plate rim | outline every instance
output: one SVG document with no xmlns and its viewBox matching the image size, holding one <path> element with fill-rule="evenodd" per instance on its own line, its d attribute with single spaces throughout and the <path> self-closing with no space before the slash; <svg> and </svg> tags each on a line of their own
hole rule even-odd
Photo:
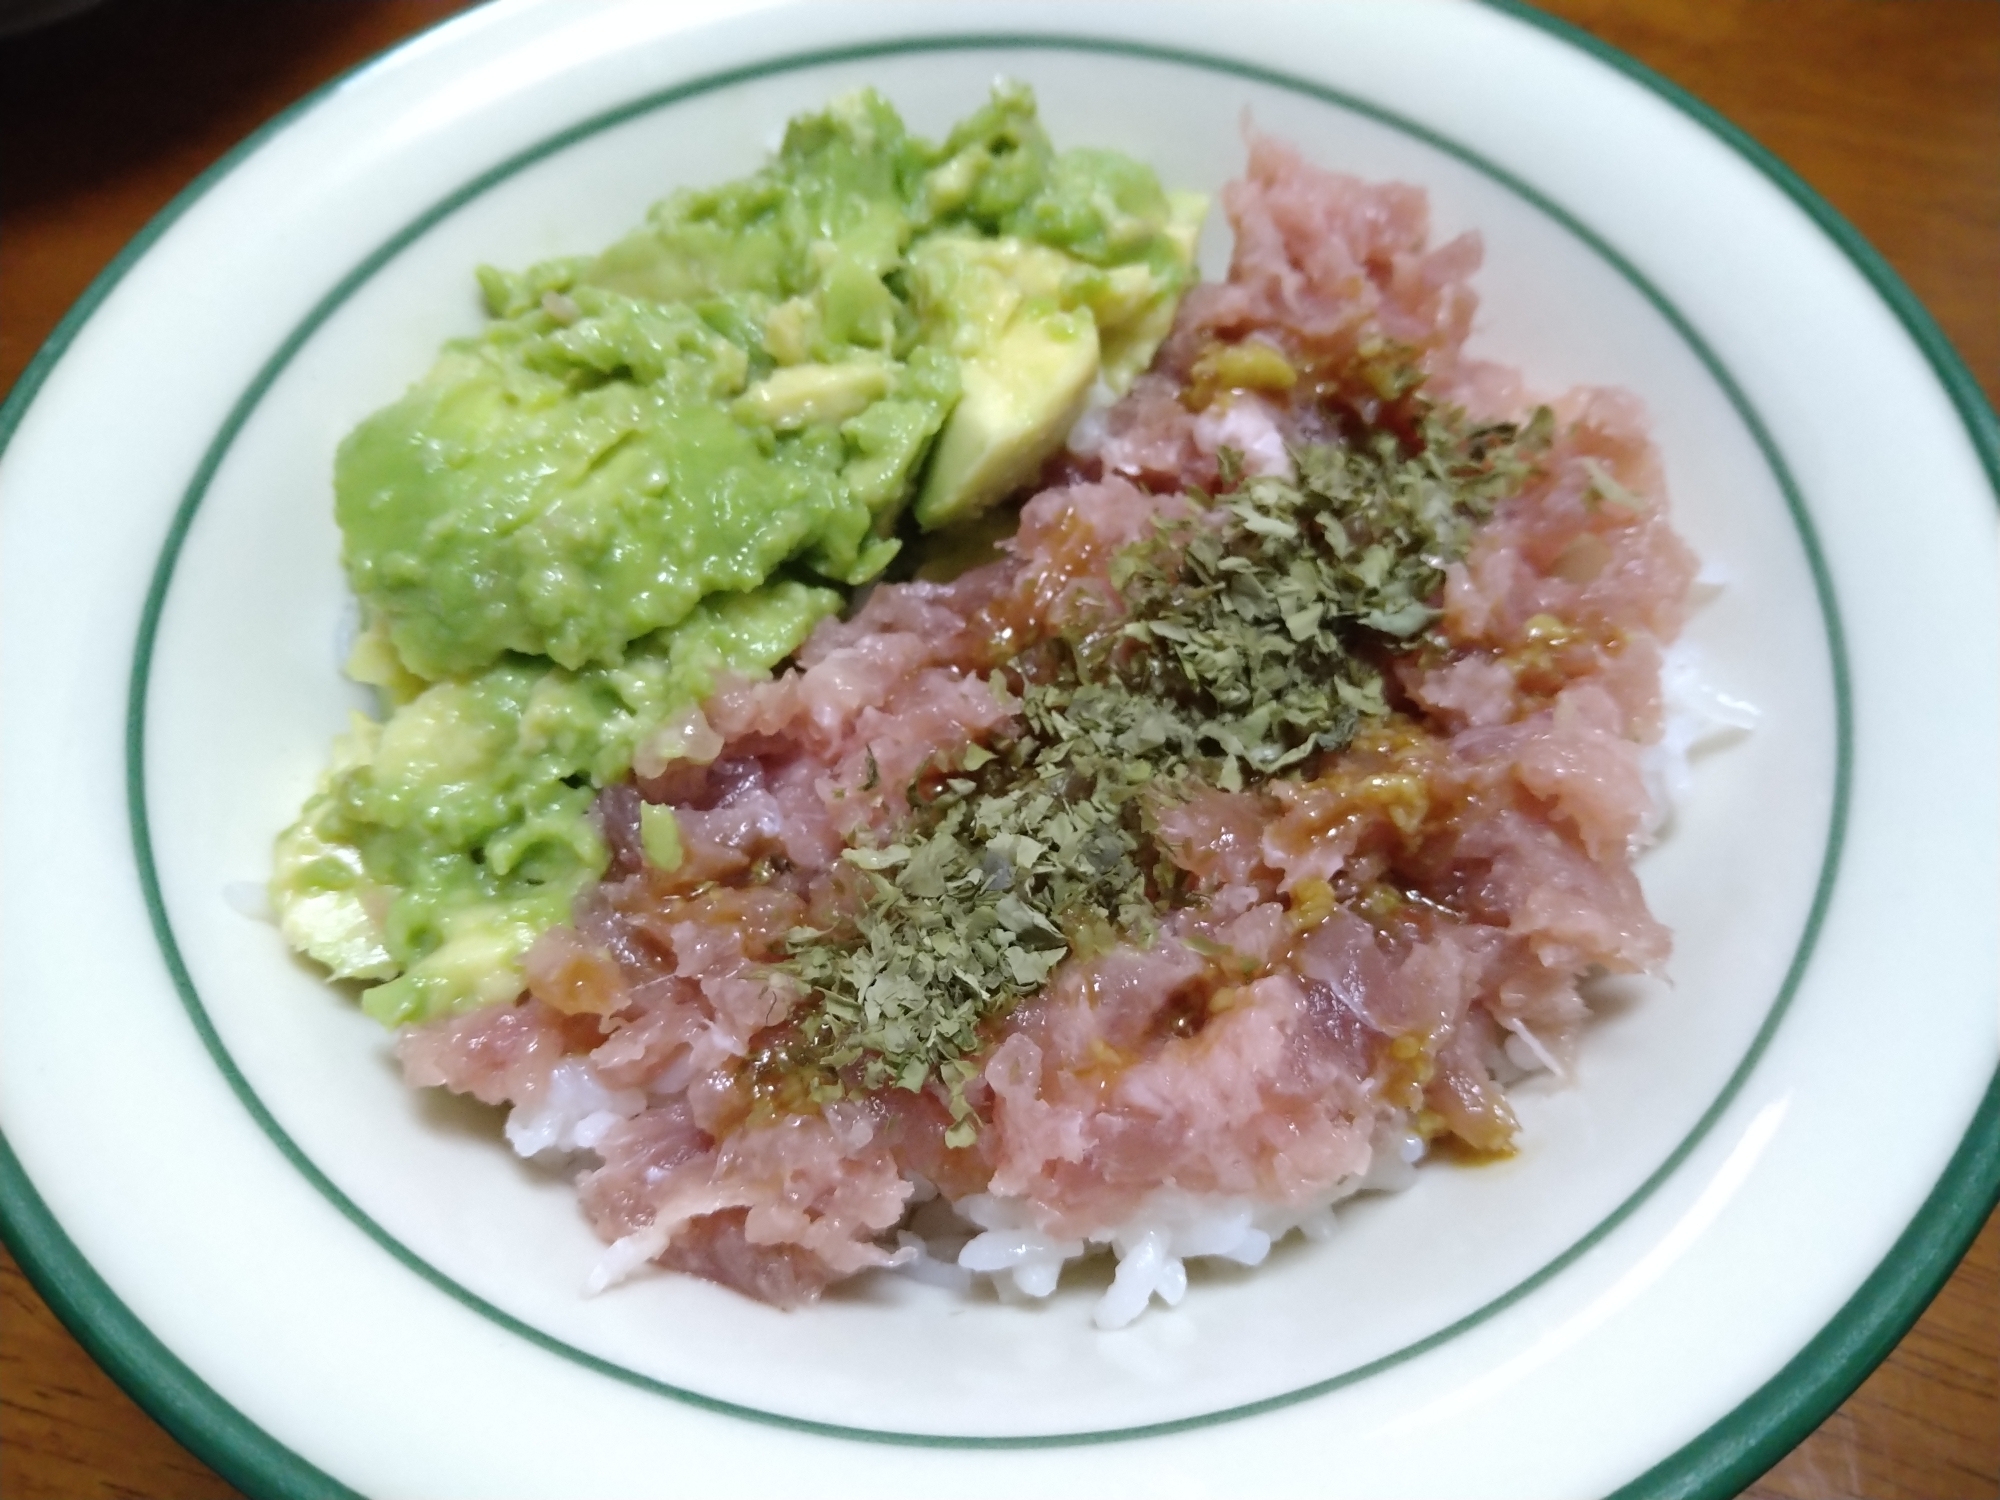
<svg viewBox="0 0 2000 1500">
<path fill-rule="evenodd" d="M 1460 139 L 1347 90 L 1260 64 L 1125 36 L 968 30 L 866 39 L 764 56 L 642 93 L 562 126 L 465 178 L 375 244 L 318 298 L 257 368 L 211 436 L 162 541 L 140 619 L 128 691 L 125 743 L 128 818 L 133 856 L 154 938 L 187 1018 L 237 1101 L 291 1168 L 379 1250 L 469 1312 L 558 1358 L 637 1390 L 710 1413 L 819 1437 L 900 1447 L 997 1451 L 1093 1446 L 1189 1432 L 1277 1411 L 1355 1386 L 1459 1339 L 1551 1283 L 1621 1227 L 1679 1172 L 1741 1095 L 1781 1028 L 1810 964 L 1837 887 L 1852 795 L 1855 738 L 1850 664 L 1842 614 L 1811 510 L 1758 407 L 1695 323 L 1658 285 L 1575 211 Z M 146 772 L 151 676 L 158 631 L 189 533 L 215 479 L 270 392 L 298 355 L 363 286 L 437 225 L 525 170 L 623 123 L 747 82 L 840 62 L 1006 48 L 1133 59 L 1259 82 L 1347 111 L 1438 150 L 1518 199 L 1603 262 L 1662 317 L 1730 403 L 1781 496 L 1806 562 L 1829 657 L 1836 752 L 1831 804 L 1812 897 L 1786 968 L 1747 1045 L 1702 1111 L 1659 1162 L 1580 1235 L 1518 1281 L 1443 1326 L 1335 1374 L 1249 1401 L 1161 1420 L 1063 1431 L 989 1435 L 903 1430 L 804 1417 L 683 1386 L 578 1346 L 493 1302 L 404 1243 L 327 1174 L 281 1124 L 225 1044 L 180 947 L 155 859 Z"/>
<path fill-rule="evenodd" d="M 2000 1196 L 2000 1071 L 1996 1073 L 1938 1181 L 1886 1257 L 1807 1345 L 1767 1383 L 1669 1457 L 1615 1493 L 1622 1500 L 1658 1495 L 1728 1494 L 1758 1474 L 1837 1406 L 1901 1337 L 1950 1274 Z M 352 1496 L 353 1492 L 249 1422 L 151 1333 L 92 1268 L 41 1199 L 4 1137 L 0 1134 L 0 1234 L 30 1280 L 94 1358 L 168 1431 L 247 1493 Z M 1517 0 L 1478 0 L 1482 5 L 1565 41 L 1642 85 L 1730 147 L 1807 214 L 1879 295 L 1929 364 L 1956 412 L 2000 502 L 2000 419 L 1956 349 L 1893 268 L 1832 206 L 1779 159 L 1699 98 L 1590 34 Z M 462 13 L 426 28 L 309 93 L 256 129 L 190 183 L 124 247 L 77 301 L 31 360 L 0 410 L 0 451 L 7 447 L 47 378 L 91 317 L 127 274 L 190 207 L 268 141 L 343 86 L 411 46 L 467 19 Z"/>
<path fill-rule="evenodd" d="M 1611 1500 L 1730 1497 L 1756 1480 L 1838 1408 L 1892 1351 L 1942 1289 L 2000 1202 L 2000 1067 L 1996 1069 L 1959 1145 L 1925 1200 L 1883 1259 L 1815 1337 L 1761 1387 L 1670 1455 L 1607 1498 Z M 1746 160 L 1805 213 L 1861 273 L 1921 352 L 1958 413 L 2000 506 L 2000 416 L 1950 338 L 1892 265 L 1833 205 L 1779 156 L 1699 96 L 1582 28 L 1520 0 L 1477 0 L 1584 52 L 1655 93 Z"/>
</svg>

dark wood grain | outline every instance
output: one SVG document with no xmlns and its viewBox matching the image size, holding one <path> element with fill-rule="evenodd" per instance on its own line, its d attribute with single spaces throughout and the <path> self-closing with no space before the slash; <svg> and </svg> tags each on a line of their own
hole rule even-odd
<svg viewBox="0 0 2000 1500">
<path fill-rule="evenodd" d="M 1993 399 L 2000 402 L 2000 5 L 1991 0 L 1550 0 L 1547 8 L 1637 56 L 1718 108 L 1796 168 L 1879 247 L 1939 319 Z M 423 0 L 117 0 L 45 32 L 0 43 L 0 387 L 8 388 L 89 281 L 171 196 L 248 132 L 323 81 L 457 7 Z M 1987 1500 L 2000 1495 L 2000 1218 L 1995 1219 L 1923 1320 L 1853 1398 L 1746 1494 L 1746 1500 Z M 0 1496 L 8 1500 L 226 1500 L 237 1493 L 158 1428 L 91 1362 L 6 1258 L 0 1256 Z"/>
</svg>

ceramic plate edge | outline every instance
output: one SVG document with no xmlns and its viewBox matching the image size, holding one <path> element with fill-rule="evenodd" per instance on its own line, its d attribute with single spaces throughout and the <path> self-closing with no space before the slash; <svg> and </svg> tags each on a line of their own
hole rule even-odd
<svg viewBox="0 0 2000 1500">
<path fill-rule="evenodd" d="M 1806 1348 L 1738 1408 L 1617 1493 L 1617 1500 L 1734 1493 L 1839 1404 L 1901 1337 L 1946 1280 L 2000 1196 L 2000 1073 L 1996 1073 L 1955 1155 L 1889 1255 Z M 30 1280 L 93 1356 L 172 1434 L 246 1493 L 311 1497 L 355 1494 L 248 1422 L 151 1334 L 96 1274 L 47 1209 L 0 1135 L 0 1234 Z M 1825 232 L 1889 306 L 1929 363 L 1964 423 L 2000 503 L 2000 420 L 1949 339 L 1892 267 L 1830 204 L 1762 145 L 1695 96 L 1592 35 L 1516 0 L 1478 1 L 1575 46 L 1659 95 L 1752 163 Z M 195 179 L 113 259 L 56 327 L 0 407 L 0 451 L 4 451 L 47 376 L 94 312 L 141 257 L 214 184 L 286 126 L 356 77 L 463 19 L 460 15 L 420 32 L 313 91 L 258 128 Z"/>
</svg>

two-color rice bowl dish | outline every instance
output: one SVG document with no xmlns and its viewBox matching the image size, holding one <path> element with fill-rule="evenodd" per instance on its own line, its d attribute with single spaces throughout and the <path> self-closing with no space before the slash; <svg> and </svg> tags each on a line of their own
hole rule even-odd
<svg viewBox="0 0 2000 1500">
<path fill-rule="evenodd" d="M 1537 400 L 1516 371 L 1469 357 L 1478 237 L 1431 245 L 1424 192 L 1345 177 L 1262 135 L 1220 203 L 1236 238 L 1226 280 L 1197 282 L 1192 252 L 1205 205 L 1114 152 L 1053 150 L 1025 91 L 1006 87 L 939 145 L 919 140 L 872 94 L 793 122 L 779 155 L 749 179 L 674 195 L 603 255 L 480 275 L 491 321 L 344 443 L 335 470 L 345 563 L 365 618 L 349 671 L 382 691 L 383 719 L 358 721 L 279 850 L 271 893 L 285 933 L 393 1026 L 406 1079 L 504 1105 L 513 1148 L 564 1165 L 606 1250 L 594 1288 L 655 1263 L 785 1306 L 881 1268 L 1044 1297 L 1068 1261 L 1109 1248 L 1118 1270 L 1095 1315 L 1108 1328 L 1183 1296 L 1190 1257 L 1255 1264 L 1287 1233 L 1330 1234 L 1341 1199 L 1404 1185 L 1427 1155 L 1493 1158 L 1516 1149 L 1507 1085 L 1529 1072 L 1565 1072 L 1589 1019 L 1579 986 L 1598 973 L 1659 972 L 1670 951 L 1631 865 L 1666 816 L 1701 718 L 1688 664 L 1670 658 L 1696 567 L 1666 518 L 1660 464 L 1636 400 L 1602 388 Z"/>
</svg>

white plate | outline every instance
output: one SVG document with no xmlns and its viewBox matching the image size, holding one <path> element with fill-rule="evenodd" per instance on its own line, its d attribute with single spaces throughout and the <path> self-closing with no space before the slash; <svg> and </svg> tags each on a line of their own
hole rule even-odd
<svg viewBox="0 0 2000 1500">
<path fill-rule="evenodd" d="M 1732 1493 L 1844 1396 L 1942 1281 L 2000 1188 L 1996 1037 L 1996 439 L 1994 417 L 1919 307 L 1854 233 L 1768 156 L 1656 78 L 1528 13 L 1449 0 L 1366 0 L 1323 6 L 696 7 L 526 0 L 450 22 L 311 99 L 195 186 L 117 262 L 57 334 L 0 418 L 0 1019 L 0 1203 L 15 1252 L 86 1343 L 182 1440 L 252 1494 L 533 1496 L 906 1491 L 1413 1496 Z M 1257 1275 L 1201 1277 L 1182 1309 L 1109 1336 L 1089 1328 L 1083 1288 L 1025 1312 L 881 1280 L 785 1315 L 688 1278 L 655 1276 L 593 1301 L 576 1294 L 597 1247 L 562 1184 L 509 1158 L 492 1114 L 404 1091 L 379 1031 L 224 898 L 232 882 L 256 881 L 352 700 L 334 668 L 343 597 L 329 494 L 333 443 L 478 319 L 469 270 L 601 246 L 668 189 L 752 167 L 789 114 L 872 82 L 929 133 L 971 108 L 997 72 L 1031 81 L 1056 139 L 1133 151 L 1175 185 L 1214 189 L 1240 168 L 1242 112 L 1332 167 L 1426 186 L 1439 237 L 1476 226 L 1488 247 L 1476 351 L 1522 365 L 1543 390 L 1585 380 L 1630 386 L 1650 405 L 1682 531 L 1731 583 L 1692 627 L 1716 683 L 1765 710 L 1752 739 L 1701 764 L 1697 798 L 1642 874 L 1678 942 L 1670 979 L 1605 1006 L 1573 1087 L 1523 1090 L 1526 1150 L 1503 1167 L 1429 1169 L 1410 1193 L 1352 1208 L 1333 1243 L 1288 1249 Z M 1227 236 L 1211 225 L 1204 264 L 1221 269 Z"/>
</svg>

